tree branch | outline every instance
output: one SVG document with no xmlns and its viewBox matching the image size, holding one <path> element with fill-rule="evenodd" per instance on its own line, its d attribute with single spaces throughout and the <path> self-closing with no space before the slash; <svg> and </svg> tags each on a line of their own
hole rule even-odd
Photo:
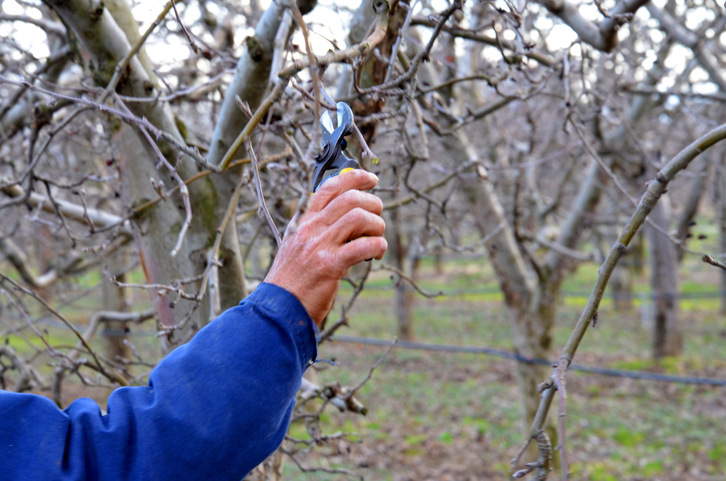
<svg viewBox="0 0 726 481">
<path fill-rule="evenodd" d="M 580 14 L 578 5 L 574 5 L 566 0 L 537 0 L 542 4 L 553 14 L 558 17 L 578 34 L 579 39 L 604 52 L 611 52 L 618 43 L 617 32 L 618 28 L 632 19 L 634 13 L 642 6 L 647 4 L 649 0 L 623 0 L 614 7 L 609 14 L 599 25 L 587 19 Z"/>
<path fill-rule="evenodd" d="M 631 241 L 667 188 L 670 181 L 694 159 L 710 147 L 726 138 L 726 123 L 707 133 L 684 149 L 662 168 L 650 183 L 637 208 L 624 228 L 598 272 L 598 277 L 588 302 L 560 356 L 551 379 L 542 394 L 538 410 L 530 429 L 525 445 L 541 433 L 556 389 L 555 381 L 562 379 L 590 325 L 597 317 L 599 306 L 610 278 L 619 260 L 625 253 Z M 540 455 L 546 454 L 544 449 L 540 447 Z"/>
</svg>

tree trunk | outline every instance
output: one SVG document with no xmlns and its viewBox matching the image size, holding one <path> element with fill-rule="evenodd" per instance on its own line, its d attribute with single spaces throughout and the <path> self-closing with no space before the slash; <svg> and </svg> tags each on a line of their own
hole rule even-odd
<svg viewBox="0 0 726 481">
<path fill-rule="evenodd" d="M 612 275 L 610 281 L 611 290 L 616 311 L 621 312 L 630 312 L 633 308 L 632 298 L 633 294 L 632 287 L 632 279 L 630 269 L 626 264 L 622 266 L 617 266 Z"/>
<path fill-rule="evenodd" d="M 206 268 L 207 250 L 219 224 L 214 220 L 228 205 L 217 200 L 223 195 L 215 190 L 209 178 L 190 183 L 188 187 L 193 213 L 192 224 L 176 256 L 170 257 L 185 219 L 185 210 L 179 194 L 146 210 L 133 220 L 135 237 L 138 243 L 141 263 L 147 282 L 167 285 L 173 282 L 197 276 Z M 46 0 L 67 26 L 72 29 L 81 46 L 87 53 L 93 65 L 95 82 L 102 87 L 108 85 L 117 64 L 131 49 L 128 39 L 104 4 L 83 0 Z M 148 141 L 137 129 L 115 120 L 111 126 L 127 203 L 132 208 L 159 197 L 149 183 L 150 178 L 158 179 L 169 174 L 155 168 L 158 158 Z M 176 300 L 176 293 L 169 291 L 160 297 L 152 290 L 152 297 L 161 326 L 176 328 L 163 340 L 165 352 L 188 340 L 209 321 L 209 299 L 206 295 L 198 305 L 188 301 Z M 119 94 L 134 97 L 153 96 L 156 89 L 139 60 L 134 56 L 130 61 L 124 77 L 117 87 Z M 183 140 L 169 106 L 165 103 L 157 104 L 129 102 L 128 108 L 137 116 L 144 117 L 155 126 L 172 134 L 179 140 Z M 158 147 L 169 162 L 176 167 L 181 178 L 187 179 L 200 171 L 192 159 L 184 155 L 180 156 L 177 149 L 165 141 L 160 141 Z M 185 289 L 192 292 L 200 283 L 187 283 Z M 222 250 L 219 259 L 226 259 Z"/>
<path fill-rule="evenodd" d="M 403 340 L 413 340 L 412 306 L 413 298 L 413 293 L 407 281 L 399 277 L 395 289 L 395 309 L 398 328 L 398 337 Z M 398 210 L 395 209 L 390 212 L 390 222 L 388 222 L 386 231 L 389 242 L 389 255 L 393 265 L 402 272 L 408 275 L 407 263 L 408 251 L 402 232 Z"/>
<path fill-rule="evenodd" d="M 716 190 L 718 195 L 718 201 L 717 208 L 720 227 L 720 247 L 719 252 L 726 252 L 726 163 L 723 162 L 718 168 L 718 174 L 717 178 L 718 186 Z M 726 315 L 726 271 L 719 269 L 719 284 L 721 292 L 721 297 L 720 312 Z"/>
<path fill-rule="evenodd" d="M 206 249 L 192 250 L 199 240 L 191 228 L 178 256 L 171 258 L 170 253 L 176 245 L 179 230 L 185 218 L 185 211 L 177 194 L 171 198 L 158 203 L 132 219 L 132 229 L 139 252 L 142 268 L 147 282 L 167 285 L 176 280 L 188 278 L 198 274 L 204 267 Z M 129 207 L 134 207 L 158 196 L 149 182 L 149 178 L 158 178 L 158 172 L 153 163 L 154 153 L 149 143 L 132 127 L 122 124 L 112 138 L 117 151 L 124 201 Z M 170 351 L 177 344 L 183 342 L 207 323 L 209 310 L 208 295 L 196 310 L 192 311 L 194 305 L 191 301 L 177 298 L 176 293 L 169 291 L 162 293 L 155 289 L 150 289 L 151 298 L 161 326 L 173 326 L 187 319 L 184 330 L 174 331 L 173 337 L 164 340 L 164 351 Z M 191 292 L 196 288 L 194 284 L 185 284 L 185 289 Z"/>
<path fill-rule="evenodd" d="M 542 284 L 536 285 L 532 277 L 528 272 L 509 225 L 506 221 L 504 211 L 490 184 L 489 179 L 466 183 L 465 191 L 472 207 L 476 224 L 483 237 L 488 236 L 490 240 L 485 244 L 505 298 L 516 354 L 528 358 L 550 358 L 552 343 L 551 331 L 556 311 L 556 302 L 552 299 L 553 294 L 544 294 L 541 290 Z M 547 366 L 518 362 L 516 366 L 516 373 L 520 396 L 520 405 L 523 430 L 527 435 L 538 408 L 540 395 L 536 387 L 551 376 Z M 546 426 L 546 431 L 553 445 L 557 445 L 557 434 L 554 417 L 549 417 Z M 538 454 L 536 446 L 532 443 L 523 459 L 536 459 Z M 553 456 L 553 466 L 559 466 L 558 452 L 554 451 Z M 454 152 L 452 144 L 446 151 Z"/>
<path fill-rule="evenodd" d="M 243 101 L 247 102 L 253 111 L 259 106 L 268 88 L 275 39 L 282 20 L 284 4 L 272 2 L 256 25 L 254 36 L 247 38 L 245 49 L 238 62 L 234 77 L 226 92 L 215 127 L 207 159 L 211 164 L 219 164 L 225 154 L 247 122 L 247 118 L 235 102 L 237 96 Z M 224 310 L 237 305 L 247 294 L 244 268 L 237 231 L 236 218 L 232 217 L 223 234 L 219 256 L 224 265 L 219 272 L 219 287 L 221 308 Z M 222 207 L 214 212 L 215 229 L 221 223 L 230 195 L 237 183 L 241 169 L 235 169 L 224 175 L 211 177 L 217 194 L 217 205 Z M 317 0 L 298 0 L 298 5 L 303 15 L 313 9 Z M 238 158 L 245 157 L 244 147 L 238 154 Z"/>
<path fill-rule="evenodd" d="M 679 285 L 678 272 L 678 259 L 676 246 L 663 234 L 649 225 L 648 232 L 650 244 L 650 281 L 652 297 L 652 354 L 654 358 L 680 355 L 682 350 L 682 341 L 678 323 L 678 312 L 679 308 L 678 289 Z M 665 196 L 656 205 L 649 217 L 655 223 L 668 232 L 668 200 Z"/>
<path fill-rule="evenodd" d="M 538 293 L 541 300 L 528 309 L 509 309 L 510 320 L 512 328 L 515 351 L 519 356 L 536 359 L 551 359 L 552 339 L 551 333 L 556 313 L 556 303 L 547 301 Z M 528 433 L 533 420 L 539 406 L 540 394 L 537 387 L 551 376 L 551 367 L 547 365 L 542 365 L 519 362 L 516 365 L 517 381 L 521 397 L 520 410 L 524 431 Z M 553 447 L 558 444 L 558 434 L 555 423 L 556 417 L 550 415 L 544 427 Z M 525 459 L 536 459 L 538 453 L 534 442 L 529 448 Z M 559 460 L 558 451 L 553 451 L 553 466 L 559 468 Z"/>
<path fill-rule="evenodd" d="M 106 357 L 114 361 L 121 359 L 130 359 L 132 354 L 128 345 L 124 343 L 128 336 L 126 330 L 126 323 L 117 321 L 105 321 L 102 332 Z M 102 285 L 103 306 L 105 311 L 120 312 L 129 312 L 128 288 L 116 286 L 110 279 L 104 279 Z M 126 251 L 122 251 L 108 258 L 107 267 L 109 274 L 122 283 L 128 282 L 126 272 L 119 272 L 126 267 Z"/>
<path fill-rule="evenodd" d="M 698 164 L 695 170 L 696 176 L 692 183 L 687 197 L 683 205 L 676 224 L 676 238 L 684 243 L 688 242 L 691 226 L 695 224 L 694 220 L 698 212 L 700 202 L 705 191 L 709 160 L 709 156 L 703 156 L 693 162 Z M 678 261 L 682 262 L 685 252 L 682 248 L 677 250 Z"/>
<path fill-rule="evenodd" d="M 645 248 L 645 236 L 642 231 L 639 231 L 633 238 L 627 252 L 626 258 L 623 260 L 626 260 L 632 271 L 634 277 L 640 277 L 644 275 L 644 268 L 646 263 Z"/>
<path fill-rule="evenodd" d="M 544 309 L 541 316 L 539 305 L 546 298 L 536 294 L 538 286 L 527 265 L 516 241 L 513 230 L 501 201 L 485 168 L 477 161 L 487 154 L 479 155 L 462 129 L 456 129 L 453 134 L 441 138 L 445 153 L 458 165 L 476 161 L 478 177 L 464 182 L 462 186 L 470 205 L 476 226 L 482 237 L 489 238 L 485 244 L 489 259 L 497 276 L 500 288 L 504 295 L 517 354 L 530 358 L 549 358 L 551 346 L 550 332 L 555 311 L 553 302 L 551 309 Z M 550 374 L 545 367 L 524 363 L 517 363 L 516 372 L 520 395 L 520 405 L 523 430 L 526 436 L 537 411 L 539 399 L 538 385 L 549 378 Z M 435 85 L 442 81 L 429 63 L 423 63 L 418 73 L 420 81 Z M 552 416 L 547 421 L 546 430 L 554 447 L 557 443 L 557 433 Z M 537 448 L 532 443 L 523 459 L 532 460 L 537 459 Z M 451 120 L 439 115 L 436 119 L 444 129 L 452 126 Z M 452 94 L 452 87 L 439 90 L 449 100 Z M 559 466 L 557 452 L 553 452 L 553 466 Z M 412 42 L 408 48 L 415 54 L 417 50 Z M 482 132 L 486 136 L 486 127 Z"/>
<path fill-rule="evenodd" d="M 633 298 L 631 269 L 628 264 L 630 252 L 628 251 L 625 256 L 618 264 L 613 272 L 609 283 L 616 311 L 621 312 L 630 312 L 633 308 Z M 611 240 L 617 239 L 618 231 L 616 226 L 608 227 L 608 235 L 604 237 L 612 246 Z"/>
</svg>

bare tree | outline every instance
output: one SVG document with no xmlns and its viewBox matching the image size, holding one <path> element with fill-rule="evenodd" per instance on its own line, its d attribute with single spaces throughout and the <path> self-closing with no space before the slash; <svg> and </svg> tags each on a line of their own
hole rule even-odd
<svg viewBox="0 0 726 481">
<path fill-rule="evenodd" d="M 537 462 L 524 468 L 546 478 L 553 444 L 563 443 L 564 425 L 546 424 L 546 410 L 559 389 L 564 417 L 565 372 L 589 324 L 597 321 L 597 307 L 615 266 L 642 224 L 647 223 L 656 306 L 656 353 L 677 354 L 681 335 L 677 327 L 678 257 L 687 254 L 688 229 L 710 185 L 707 161 L 698 166 L 691 188 L 667 194 L 678 218 L 674 235 L 658 200 L 673 177 L 699 152 L 722 138 L 718 128 L 725 83 L 719 59 L 724 51 L 724 11 L 714 3 L 693 4 L 672 0 L 662 7 L 640 0 L 596 2 L 594 6 L 565 1 L 487 3 L 452 0 L 439 10 L 428 2 L 364 0 L 355 11 L 305 0 L 272 2 L 264 13 L 258 4 L 208 1 L 160 4 L 139 30 L 137 7 L 124 1 L 47 0 L 41 5 L 19 2 L 22 15 L 0 11 L 0 23 L 12 32 L 0 41 L 0 256 L 0 300 L 6 332 L 47 338 L 37 321 L 50 314 L 75 335 L 75 346 L 45 346 L 31 362 L 6 348 L 0 354 L 14 361 L 16 390 L 48 389 L 62 405 L 63 383 L 75 377 L 85 384 L 113 386 L 141 383 L 158 356 L 137 350 L 132 337 L 119 336 L 117 346 L 102 356 L 90 345 L 98 326 L 122 333 L 153 317 L 163 353 L 186 341 L 221 312 L 239 302 L 262 279 L 281 237 L 308 205 L 311 167 L 321 143 L 319 117 L 341 99 L 354 107 L 357 128 L 347 151 L 383 179 L 376 191 L 384 200 L 392 243 L 389 260 L 351 272 L 352 295 L 334 308 L 320 337 L 324 343 L 350 322 L 350 311 L 372 271 L 392 273 L 401 337 L 412 338 L 411 315 L 415 295 L 433 296 L 416 270 L 422 256 L 472 254 L 493 266 L 508 310 L 515 352 L 524 358 L 551 358 L 563 279 L 584 263 L 604 263 L 592 299 L 551 377 L 542 366 L 521 362 L 516 367 L 523 421 L 539 449 Z M 303 458 L 314 446 L 339 439 L 320 430 L 320 415 L 327 405 L 358 414 L 365 408 L 354 387 L 304 382 L 295 421 L 305 423 L 312 440 L 291 439 L 251 476 L 279 480 L 284 455 L 305 471 L 316 469 Z M 89 273 L 100 273 L 109 303 L 82 319 L 67 319 L 60 307 Z M 37 263 L 29 247 L 42 227 L 50 251 L 59 253 L 49 262 Z M 152 309 L 112 301 L 111 291 L 135 299 L 147 294 Z M 43 379 L 32 365 L 44 358 L 53 364 L 52 379 Z M 600 238 L 615 238 L 613 250 L 599 253 Z M 680 151 L 705 131 L 711 132 L 692 148 Z M 717 210 L 722 227 L 725 209 L 722 195 Z M 324 8 L 325 23 L 309 20 Z M 242 30 L 254 27 L 254 34 L 242 40 Z M 687 25 L 679 11 L 694 12 Z"/>
</svg>

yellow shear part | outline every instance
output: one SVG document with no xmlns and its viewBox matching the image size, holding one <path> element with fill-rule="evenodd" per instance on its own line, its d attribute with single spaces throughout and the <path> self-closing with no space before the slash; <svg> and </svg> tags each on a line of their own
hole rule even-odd
<svg viewBox="0 0 726 481">
<path fill-rule="evenodd" d="M 341 175 L 351 171 L 356 170 L 353 168 L 345 168 L 340 171 L 338 175 Z M 315 193 L 314 192 L 310 194 L 312 195 L 311 196 Z"/>
</svg>

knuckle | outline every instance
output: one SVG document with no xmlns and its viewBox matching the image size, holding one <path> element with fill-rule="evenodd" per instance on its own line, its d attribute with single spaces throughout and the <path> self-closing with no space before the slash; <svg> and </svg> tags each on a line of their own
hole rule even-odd
<svg viewBox="0 0 726 481">
<path fill-rule="evenodd" d="M 324 266 L 328 264 L 329 262 L 329 255 L 327 251 L 323 250 L 319 250 L 314 253 L 316 258 L 317 262 L 320 266 Z"/>
<path fill-rule="evenodd" d="M 340 190 L 339 177 L 335 177 L 326 181 L 318 190 L 313 197 L 313 201 L 317 201 L 324 205 L 328 203 L 330 199 L 335 198 L 338 194 Z"/>
<path fill-rule="evenodd" d="M 385 222 L 380 216 L 376 216 L 376 232 L 380 234 L 381 235 L 385 232 L 385 228 L 386 228 Z"/>
<path fill-rule="evenodd" d="M 358 223 L 362 224 L 368 222 L 368 217 L 369 213 L 364 209 L 360 207 L 357 207 L 350 211 L 351 219 L 352 223 Z"/>
<path fill-rule="evenodd" d="M 365 205 L 371 207 L 377 205 L 377 201 L 378 197 L 368 192 L 359 191 L 360 193 L 360 201 Z"/>
<path fill-rule="evenodd" d="M 358 190 L 352 189 L 347 191 L 343 195 L 343 199 L 346 203 L 358 205 L 361 204 L 361 197 L 363 193 Z"/>
<path fill-rule="evenodd" d="M 297 229 L 296 233 L 296 237 L 303 239 L 308 239 L 312 237 L 312 227 L 309 219 L 301 222 Z"/>
<path fill-rule="evenodd" d="M 319 271 L 323 273 L 324 276 L 330 275 L 330 274 L 335 272 L 336 268 L 334 258 L 329 251 L 325 250 L 318 250 L 315 254 L 317 267 Z"/>
<path fill-rule="evenodd" d="M 344 276 L 344 272 L 348 267 L 343 260 L 341 256 L 336 253 L 325 251 L 322 256 L 324 270 L 327 275 L 336 278 L 341 278 Z"/>
<path fill-rule="evenodd" d="M 366 192 L 359 191 L 360 194 L 359 201 L 361 205 L 365 206 L 366 210 L 379 215 L 383 212 L 383 204 L 380 198 L 373 194 Z"/>
<path fill-rule="evenodd" d="M 376 207 L 378 213 L 381 213 L 383 209 L 383 203 L 381 199 L 377 196 L 373 194 L 369 194 L 372 198 L 373 196 L 374 201 L 373 201 Z"/>
</svg>

